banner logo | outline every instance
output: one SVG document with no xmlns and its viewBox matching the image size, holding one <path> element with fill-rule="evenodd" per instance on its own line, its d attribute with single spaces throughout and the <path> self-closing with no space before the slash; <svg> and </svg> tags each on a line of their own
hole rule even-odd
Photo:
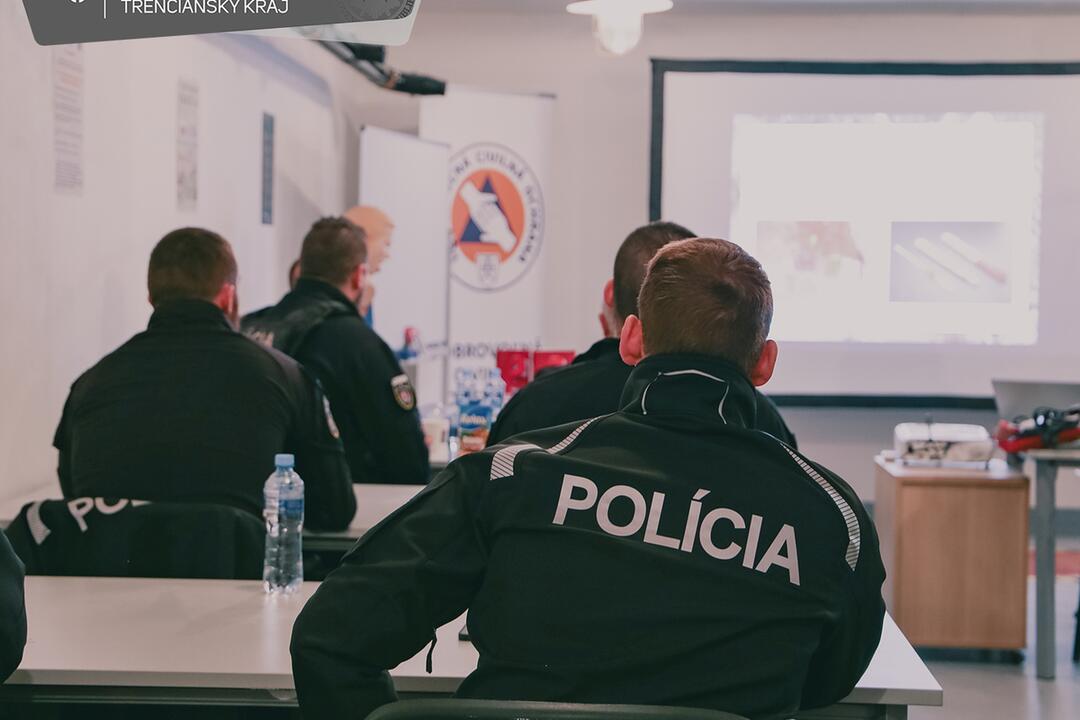
<svg viewBox="0 0 1080 720">
<path fill-rule="evenodd" d="M 405 20 L 410 31 L 420 0 L 98 0 L 89 3 L 83 0 L 22 0 L 36 41 L 42 45 L 66 44 L 99 41 L 295 27 L 309 29 L 317 34 L 321 26 L 377 21 L 400 24 Z M 375 42 L 380 36 L 380 30 L 363 31 L 370 37 L 363 42 Z"/>
<path fill-rule="evenodd" d="M 454 155 L 450 161 L 452 276 L 473 289 L 489 292 L 501 290 L 514 284 L 530 270 L 540 250 L 544 229 L 544 204 L 539 182 L 528 164 L 510 148 L 492 143 L 478 143 L 466 147 Z"/>
</svg>

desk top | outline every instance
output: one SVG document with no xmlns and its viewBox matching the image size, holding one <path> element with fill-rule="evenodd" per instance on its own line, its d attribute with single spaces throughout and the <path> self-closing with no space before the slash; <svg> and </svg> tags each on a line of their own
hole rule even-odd
<svg viewBox="0 0 1080 720">
<path fill-rule="evenodd" d="M 288 692 L 294 688 L 288 647 L 293 619 L 318 585 L 306 582 L 295 597 L 267 596 L 257 581 L 31 577 L 26 580 L 29 638 L 23 663 L 7 683 L 21 685 L 71 685 L 264 689 Z M 890 617 L 886 617 L 881 643 L 871 665 L 853 693 L 843 702 L 868 704 L 941 705 L 942 690 Z M 399 692 L 451 693 L 476 666 L 477 653 L 470 643 L 457 640 L 463 617 L 439 629 L 431 676 L 425 672 L 426 650 L 391 671 Z"/>
<path fill-rule="evenodd" d="M 357 502 L 357 512 L 347 529 L 333 532 L 305 533 L 305 537 L 335 539 L 356 539 L 404 504 L 426 486 L 420 485 L 355 484 L 353 487 Z"/>
<path fill-rule="evenodd" d="M 879 454 L 875 458 L 875 464 L 882 470 L 897 479 L 916 484 L 942 482 L 961 484 L 984 483 L 992 483 L 999 486 L 1003 483 L 1026 484 L 1027 479 L 1021 470 L 1010 467 L 1003 459 L 992 459 L 986 468 L 957 467 L 918 465 L 906 465 Z"/>
<path fill-rule="evenodd" d="M 1080 465 L 1080 448 L 1062 448 L 1058 449 L 1043 449 L 1031 450 L 1024 453 L 1027 459 L 1038 461 L 1047 461 L 1056 462 L 1064 464 L 1075 464 Z"/>
<path fill-rule="evenodd" d="M 345 543 L 345 547 L 410 499 L 425 486 L 419 485 L 354 484 L 353 488 L 357 501 L 357 511 L 349 527 L 342 531 L 324 532 L 305 532 L 305 538 L 316 542 L 320 540 L 332 543 Z M 58 499 L 62 497 L 58 486 L 51 484 L 0 502 L 0 521 L 5 524 L 16 518 L 23 505 L 40 500 Z"/>
</svg>

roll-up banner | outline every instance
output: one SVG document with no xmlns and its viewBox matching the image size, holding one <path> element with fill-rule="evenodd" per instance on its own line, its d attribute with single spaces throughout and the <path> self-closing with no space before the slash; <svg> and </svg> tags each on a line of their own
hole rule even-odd
<svg viewBox="0 0 1080 720">
<path fill-rule="evenodd" d="M 551 172 L 554 97 L 508 94 L 450 86 L 445 96 L 421 99 L 420 137 L 449 144 L 451 152 L 448 174 L 451 216 L 448 243 L 451 276 L 449 332 L 451 367 L 493 366 L 497 349 L 532 349 L 540 346 L 543 308 L 543 255 L 548 208 L 546 201 Z"/>
</svg>

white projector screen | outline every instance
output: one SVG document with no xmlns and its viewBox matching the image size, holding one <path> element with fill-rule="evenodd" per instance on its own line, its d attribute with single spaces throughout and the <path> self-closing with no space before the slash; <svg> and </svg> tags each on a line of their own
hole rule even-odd
<svg viewBox="0 0 1080 720">
<path fill-rule="evenodd" d="M 773 284 L 775 307 L 772 335 L 782 347 L 776 375 L 765 389 L 778 395 L 955 398 L 990 396 L 992 378 L 1080 380 L 1080 333 L 1076 332 L 1075 291 L 1080 266 L 1080 64 L 986 65 L 825 63 L 655 60 L 651 216 L 682 223 L 701 236 L 723 237 L 738 243 L 761 261 Z"/>
</svg>

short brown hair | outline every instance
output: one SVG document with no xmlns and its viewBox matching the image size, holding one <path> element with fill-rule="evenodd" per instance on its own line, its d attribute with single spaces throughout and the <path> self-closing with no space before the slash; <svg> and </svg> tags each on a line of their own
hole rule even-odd
<svg viewBox="0 0 1080 720">
<path fill-rule="evenodd" d="M 771 285 L 760 263 L 736 244 L 719 239 L 693 239 L 670 243 L 660 250 L 649 264 L 638 300 L 645 348 L 649 354 L 672 353 L 694 353 L 723 358 L 737 365 L 749 374 L 759 358 L 770 328 L 773 310 Z"/>
<path fill-rule="evenodd" d="M 367 261 L 366 235 L 362 229 L 343 217 L 326 217 L 316 221 L 305 237 L 302 246 L 300 260 L 301 277 L 320 280 L 335 286 L 344 284 L 357 267 Z"/>
<path fill-rule="evenodd" d="M 646 266 L 659 249 L 671 242 L 695 237 L 694 233 L 682 226 L 672 222 L 656 221 L 636 229 L 628 235 L 621 245 L 615 259 L 613 274 L 614 284 L 614 308 L 619 320 L 625 320 L 629 315 L 638 315 L 638 296 L 645 276 Z"/>
<path fill-rule="evenodd" d="M 190 227 L 171 231 L 157 243 L 151 254 L 148 271 L 148 288 L 151 303 L 156 307 L 162 303 L 182 299 L 195 299 L 212 301 L 224 285 L 236 283 L 238 271 L 236 261 L 229 243 L 217 233 L 203 229 Z"/>
</svg>

